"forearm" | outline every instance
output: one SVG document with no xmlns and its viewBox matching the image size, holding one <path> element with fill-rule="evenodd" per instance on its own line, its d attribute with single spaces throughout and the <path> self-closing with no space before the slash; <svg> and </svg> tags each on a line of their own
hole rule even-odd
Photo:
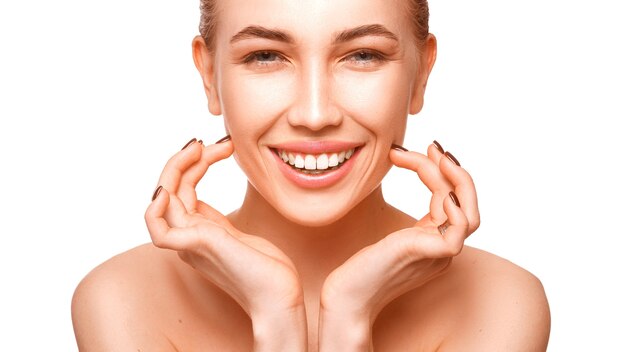
<svg viewBox="0 0 626 352">
<path fill-rule="evenodd" d="M 254 352 L 303 352 L 307 351 L 307 328 L 306 315 L 304 305 L 285 310 L 276 312 L 268 312 L 252 315 L 252 320 L 254 340 Z"/>
</svg>

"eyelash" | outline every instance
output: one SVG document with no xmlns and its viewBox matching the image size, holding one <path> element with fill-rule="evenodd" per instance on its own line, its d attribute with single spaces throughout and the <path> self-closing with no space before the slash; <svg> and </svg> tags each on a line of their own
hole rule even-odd
<svg viewBox="0 0 626 352">
<path fill-rule="evenodd" d="M 376 51 L 362 49 L 353 52 L 340 60 L 342 62 L 346 62 L 351 61 L 355 63 L 355 65 L 362 67 L 369 67 L 373 62 L 378 63 L 383 63 L 389 60 L 384 55 Z M 259 66 L 267 67 L 277 61 L 283 62 L 288 60 L 284 56 L 277 52 L 268 50 L 264 50 L 262 51 L 255 51 L 244 57 L 242 63 L 247 64 L 255 64 Z M 353 59 L 364 54 L 371 56 L 371 59 L 366 61 L 357 60 Z M 268 55 L 272 57 L 276 57 L 276 60 L 258 60 L 261 55 Z"/>
</svg>

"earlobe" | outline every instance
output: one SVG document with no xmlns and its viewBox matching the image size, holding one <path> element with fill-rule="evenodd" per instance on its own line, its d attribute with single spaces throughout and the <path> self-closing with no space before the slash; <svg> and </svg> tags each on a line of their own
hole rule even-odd
<svg viewBox="0 0 626 352">
<path fill-rule="evenodd" d="M 409 113 L 413 115 L 419 113 L 423 106 L 425 92 L 428 79 L 436 60 L 437 54 L 437 42 L 435 37 L 433 34 L 429 34 L 424 43 L 419 56 L 419 65 L 415 79 L 409 111 Z"/>
<path fill-rule="evenodd" d="M 209 110 L 214 115 L 221 115 L 221 105 L 218 92 L 215 83 L 215 61 L 214 54 L 209 51 L 204 40 L 201 36 L 197 36 L 193 39 L 192 46 L 192 54 L 195 65 L 203 81 L 204 90 L 207 97 Z"/>
</svg>

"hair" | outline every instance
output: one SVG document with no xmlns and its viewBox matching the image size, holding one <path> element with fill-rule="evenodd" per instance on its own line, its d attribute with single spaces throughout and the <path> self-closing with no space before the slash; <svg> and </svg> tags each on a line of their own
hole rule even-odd
<svg viewBox="0 0 626 352">
<path fill-rule="evenodd" d="M 410 19 L 413 25 L 414 36 L 419 49 L 427 38 L 429 31 L 429 9 L 427 0 L 408 0 L 407 10 L 410 15 Z M 216 0 L 200 0 L 200 6 L 201 16 L 199 28 L 200 34 L 203 38 L 209 51 L 213 51 L 215 44 L 215 35 L 217 24 L 218 11 L 217 7 Z"/>
</svg>

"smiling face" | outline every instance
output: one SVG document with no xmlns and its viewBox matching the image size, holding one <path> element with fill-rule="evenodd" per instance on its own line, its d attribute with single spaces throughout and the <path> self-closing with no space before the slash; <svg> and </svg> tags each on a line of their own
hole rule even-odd
<svg viewBox="0 0 626 352">
<path fill-rule="evenodd" d="M 302 1 L 270 0 L 218 0 L 218 18 L 212 52 L 208 52 L 200 36 L 194 42 L 194 58 L 203 78 L 211 112 L 224 115 L 226 127 L 235 145 L 235 157 L 253 186 L 277 211 L 290 220 L 307 226 L 322 226 L 338 220 L 378 187 L 391 165 L 388 156 L 391 143 L 402 144 L 408 113 L 416 113 L 421 109 L 424 87 L 435 56 L 434 37 L 418 50 L 403 0 L 336 0 Z"/>
</svg>

